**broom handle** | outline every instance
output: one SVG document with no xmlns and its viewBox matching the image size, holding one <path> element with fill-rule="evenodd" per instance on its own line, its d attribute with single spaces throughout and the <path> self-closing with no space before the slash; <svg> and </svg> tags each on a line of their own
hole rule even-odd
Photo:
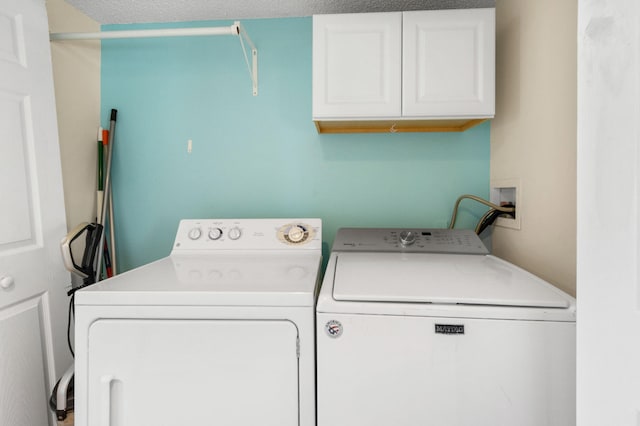
<svg viewBox="0 0 640 426">
<path fill-rule="evenodd" d="M 114 145 L 116 120 L 117 116 L 117 109 L 111 109 L 108 150 L 105 175 L 104 194 L 104 199 L 101 216 L 103 223 L 106 216 L 109 203 L 109 199 L 111 182 L 111 165 Z M 104 228 L 101 233 L 98 249 L 97 263 L 96 268 L 96 282 L 100 281 L 101 275 L 103 252 L 103 247 L 105 239 Z"/>
<path fill-rule="evenodd" d="M 113 190 L 111 190 L 109 194 L 109 220 L 110 240 L 111 244 L 110 249 L 112 273 L 114 277 L 117 273 L 116 244 L 115 237 L 115 223 L 114 218 L 113 195 Z"/>
</svg>

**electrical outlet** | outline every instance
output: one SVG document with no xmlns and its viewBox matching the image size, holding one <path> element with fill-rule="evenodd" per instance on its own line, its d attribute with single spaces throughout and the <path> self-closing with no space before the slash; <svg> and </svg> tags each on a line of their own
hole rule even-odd
<svg viewBox="0 0 640 426">
<path fill-rule="evenodd" d="M 519 179 L 497 179 L 491 181 L 490 201 L 495 204 L 502 205 L 510 203 L 516 206 L 515 218 L 507 217 L 500 217 L 496 220 L 495 225 L 501 227 L 519 230 L 521 229 L 521 212 L 517 209 L 521 206 L 522 198 L 521 184 Z"/>
</svg>

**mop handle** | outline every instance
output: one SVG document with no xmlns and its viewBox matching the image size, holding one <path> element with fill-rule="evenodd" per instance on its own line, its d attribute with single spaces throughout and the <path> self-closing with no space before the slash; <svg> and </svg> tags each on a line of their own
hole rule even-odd
<svg viewBox="0 0 640 426">
<path fill-rule="evenodd" d="M 116 108 L 111 110 L 108 148 L 107 153 L 107 159 L 105 175 L 104 194 L 104 199 L 101 216 L 103 223 L 106 216 L 109 202 L 109 198 L 111 181 L 111 166 L 114 144 L 115 126 L 116 124 L 117 112 Z M 96 268 L 96 282 L 100 281 L 102 264 L 103 250 L 104 250 L 103 246 L 105 238 L 104 228 L 101 233 L 98 249 L 97 263 Z"/>
</svg>

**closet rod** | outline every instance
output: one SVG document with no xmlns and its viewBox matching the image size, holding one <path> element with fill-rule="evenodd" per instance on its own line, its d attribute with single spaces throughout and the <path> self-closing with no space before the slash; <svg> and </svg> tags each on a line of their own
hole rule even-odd
<svg viewBox="0 0 640 426">
<path fill-rule="evenodd" d="M 253 87 L 253 95 L 257 97 L 258 91 L 258 71 L 257 67 L 258 53 L 256 48 L 246 32 L 242 29 L 239 21 L 235 21 L 231 26 L 223 27 L 174 28 L 170 29 L 134 30 L 113 31 L 80 33 L 50 33 L 50 41 L 81 40 L 92 40 L 113 39 L 136 38 L 170 37 L 185 36 L 235 35 L 239 37 L 241 46 L 243 50 Z M 243 39 L 247 41 L 251 49 L 251 65 L 249 63 L 244 44 Z"/>
<path fill-rule="evenodd" d="M 185 36 L 229 35 L 240 35 L 240 23 L 236 21 L 233 25 L 226 27 L 211 27 L 189 28 L 160 29 L 140 30 L 107 31 L 103 32 L 75 33 L 50 33 L 50 41 L 59 40 L 86 40 L 136 38 L 168 37 Z"/>
</svg>

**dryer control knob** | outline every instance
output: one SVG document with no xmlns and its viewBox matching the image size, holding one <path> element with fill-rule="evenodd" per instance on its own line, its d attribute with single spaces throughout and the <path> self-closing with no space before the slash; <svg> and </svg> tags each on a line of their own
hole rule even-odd
<svg viewBox="0 0 640 426">
<path fill-rule="evenodd" d="M 411 231 L 403 231 L 399 233 L 399 238 L 401 245 L 406 246 L 412 245 L 416 240 L 416 233 Z"/>
<path fill-rule="evenodd" d="M 202 232 L 200 228 L 199 227 L 195 227 L 188 231 L 188 237 L 192 240 L 196 240 L 200 238 L 202 234 Z"/>
<path fill-rule="evenodd" d="M 237 240 L 241 237 L 242 233 L 240 228 L 236 227 L 232 227 L 234 228 L 229 229 L 228 234 L 229 239 L 233 240 Z"/>
<path fill-rule="evenodd" d="M 308 235 L 303 227 L 299 225 L 294 225 L 288 230 L 287 235 L 288 239 L 292 242 L 295 243 L 303 242 Z"/>
<path fill-rule="evenodd" d="M 221 238 L 222 234 L 222 230 L 219 228 L 211 228 L 209 231 L 208 236 L 210 240 L 217 240 Z"/>
</svg>

